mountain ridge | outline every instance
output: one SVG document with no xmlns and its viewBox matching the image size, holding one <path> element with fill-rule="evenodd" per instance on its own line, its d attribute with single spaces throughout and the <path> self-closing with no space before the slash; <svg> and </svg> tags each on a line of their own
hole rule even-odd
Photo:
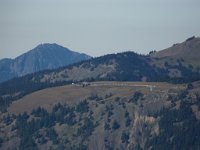
<svg viewBox="0 0 200 150">
<path fill-rule="evenodd" d="M 157 64 L 159 63 L 162 65 L 164 65 L 165 61 L 166 61 L 171 64 L 177 63 L 177 60 L 182 62 L 185 65 L 191 65 L 197 69 L 200 67 L 200 59 L 199 61 L 200 55 L 200 37 L 197 37 L 193 36 L 183 41 L 185 42 L 175 44 L 172 46 L 163 50 L 156 52 L 150 54 L 151 57 L 157 59 Z M 185 61 L 186 63 L 183 62 Z"/>
<path fill-rule="evenodd" d="M 172 44 L 174 45 L 168 48 L 157 52 L 152 54 L 153 57 L 162 58 L 162 57 L 175 56 L 180 55 L 181 53 L 182 51 L 182 53 L 186 51 L 187 53 L 189 52 L 187 52 L 189 48 L 194 48 L 198 48 L 200 41 L 200 37 L 197 37 L 193 36 L 187 39 L 183 42 L 182 43 Z M 199 49 L 195 49 L 197 50 Z M 195 51 L 197 52 L 199 51 Z"/>
</svg>

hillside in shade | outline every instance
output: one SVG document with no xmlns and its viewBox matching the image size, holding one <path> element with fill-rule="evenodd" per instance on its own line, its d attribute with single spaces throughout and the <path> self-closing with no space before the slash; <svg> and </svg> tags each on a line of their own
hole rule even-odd
<svg viewBox="0 0 200 150">
<path fill-rule="evenodd" d="M 0 60 L 0 82 L 8 80 L 15 77 L 19 77 L 27 74 L 34 73 L 40 71 L 49 69 L 53 69 L 61 67 L 78 62 L 85 60 L 92 58 L 91 57 L 85 54 L 81 54 L 76 52 L 74 52 L 66 48 L 56 44 L 41 44 L 36 47 L 28 52 L 21 55 L 14 59 L 4 59 Z"/>
</svg>

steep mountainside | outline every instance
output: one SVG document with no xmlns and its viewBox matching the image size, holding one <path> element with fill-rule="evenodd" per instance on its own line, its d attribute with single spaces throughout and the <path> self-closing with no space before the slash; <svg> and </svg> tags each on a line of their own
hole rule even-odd
<svg viewBox="0 0 200 150">
<path fill-rule="evenodd" d="M 175 85 L 166 83 L 128 82 L 91 82 L 90 85 L 83 87 L 77 84 L 45 89 L 31 94 L 15 102 L 8 108 L 8 112 L 0 114 L 0 149 L 4 150 L 11 149 L 18 149 L 22 150 L 33 149 L 45 149 L 62 150 L 66 149 L 75 150 L 109 150 L 113 149 L 130 150 L 134 149 L 139 150 L 144 149 L 161 150 L 178 149 L 185 150 L 192 149 L 196 150 L 200 148 L 200 82 L 195 82 L 191 84 L 187 84 Z"/>
<path fill-rule="evenodd" d="M 82 54 L 75 52 L 63 47 L 56 44 L 40 44 L 35 48 L 28 52 L 12 60 L 13 59 L 6 59 L 0 60 L 0 82 L 10 79 L 14 77 L 21 76 L 43 70 L 49 69 L 53 69 L 57 68 L 71 64 L 82 61 L 82 60 L 86 60 L 90 58 L 91 57 L 85 54 Z"/>
<path fill-rule="evenodd" d="M 13 60 L 11 59 L 4 59 L 0 60 L 0 82 L 2 82 L 17 76 L 17 74 L 14 70 L 10 69 L 11 64 L 12 66 Z"/>
</svg>

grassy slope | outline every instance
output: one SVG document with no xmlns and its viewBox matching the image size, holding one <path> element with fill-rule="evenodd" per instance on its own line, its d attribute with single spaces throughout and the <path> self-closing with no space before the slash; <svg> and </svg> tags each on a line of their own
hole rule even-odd
<svg viewBox="0 0 200 150">
<path fill-rule="evenodd" d="M 163 50 L 157 52 L 152 54 L 151 55 L 152 58 L 157 58 L 154 62 L 155 64 L 163 66 L 165 62 L 168 62 L 170 64 L 178 64 L 177 60 L 183 59 L 185 61 L 181 62 L 188 67 L 188 65 L 192 65 L 194 67 L 200 67 L 200 38 L 198 37 L 194 38 L 189 39 L 191 40 L 186 40 L 186 41 L 182 43 L 174 44 L 173 46 Z"/>
<path fill-rule="evenodd" d="M 143 93 L 150 94 L 162 94 L 166 92 L 170 89 L 182 88 L 185 86 L 179 85 L 175 85 L 166 83 L 144 82 L 109 82 L 103 81 L 105 82 L 95 82 L 91 83 L 91 85 L 83 88 L 82 86 L 70 85 L 63 86 L 59 87 L 50 88 L 38 91 L 28 95 L 12 103 L 8 110 L 9 112 L 14 113 L 20 113 L 24 111 L 30 112 L 34 109 L 40 106 L 41 106 L 47 109 L 50 109 L 54 104 L 59 103 L 76 104 L 82 100 L 83 100 L 88 97 L 95 94 L 98 94 L 98 96 L 104 96 L 107 94 L 112 93 L 113 95 L 113 99 L 116 97 L 129 97 L 136 91 L 142 91 Z M 149 89 L 148 85 L 156 86 L 153 88 L 153 92 L 150 92 L 150 87 Z"/>
</svg>

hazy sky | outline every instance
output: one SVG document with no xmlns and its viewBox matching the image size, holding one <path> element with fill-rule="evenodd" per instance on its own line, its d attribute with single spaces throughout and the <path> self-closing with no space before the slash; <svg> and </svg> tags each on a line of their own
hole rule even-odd
<svg viewBox="0 0 200 150">
<path fill-rule="evenodd" d="M 200 0 L 0 0 L 0 58 L 9 57 L 15 57 L 33 48 L 41 43 L 56 43 L 75 51 L 86 53 L 93 56 L 97 56 L 109 53 L 113 53 L 130 50 L 140 53 L 146 53 L 152 50 L 160 50 L 168 47 L 177 42 L 182 42 L 189 37 L 194 36 L 200 36 Z"/>
</svg>

